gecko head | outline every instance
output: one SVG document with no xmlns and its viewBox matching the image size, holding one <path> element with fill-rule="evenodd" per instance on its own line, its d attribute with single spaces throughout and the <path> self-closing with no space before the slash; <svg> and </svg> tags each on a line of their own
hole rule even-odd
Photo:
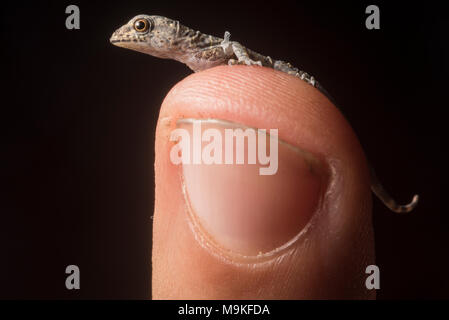
<svg viewBox="0 0 449 320">
<path fill-rule="evenodd" d="M 170 58 L 172 44 L 176 37 L 177 30 L 180 22 L 159 16 L 139 15 L 133 18 L 113 33 L 110 39 L 111 43 L 117 46 L 137 51 L 162 58 Z"/>
</svg>

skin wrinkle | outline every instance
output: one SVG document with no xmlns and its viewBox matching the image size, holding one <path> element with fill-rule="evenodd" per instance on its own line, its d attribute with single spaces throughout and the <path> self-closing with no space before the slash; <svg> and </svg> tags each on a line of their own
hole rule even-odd
<svg viewBox="0 0 449 320">
<path fill-rule="evenodd" d="M 289 80 L 291 81 L 291 76 L 271 70 L 267 70 L 275 74 L 279 82 L 275 82 L 267 83 L 261 79 L 257 78 L 248 85 L 248 81 L 240 73 L 232 74 L 234 73 L 228 74 L 218 81 L 214 79 L 209 82 L 208 86 L 204 86 L 204 83 L 200 84 L 205 88 L 204 92 L 206 95 L 210 95 L 215 92 L 215 88 L 223 86 L 223 81 L 229 85 L 224 86 L 233 90 L 240 99 L 237 100 L 233 99 L 232 101 L 236 109 L 241 109 L 245 104 L 245 100 L 247 100 L 248 92 L 261 92 L 261 99 L 269 101 L 273 99 L 272 91 L 281 97 L 285 97 L 288 103 L 282 104 L 273 104 L 273 107 L 277 110 L 281 111 L 276 115 L 282 119 L 275 122 L 286 120 L 282 117 L 282 113 L 285 112 L 285 105 L 291 105 L 295 103 L 306 103 L 314 107 L 308 110 L 308 117 L 317 118 L 321 117 L 321 103 L 322 102 L 303 98 L 302 90 L 285 90 L 286 87 Z M 229 105 L 231 102 L 223 99 L 218 105 Z M 331 135 L 333 133 L 329 131 L 322 131 L 323 134 Z M 262 109 L 256 109 L 256 111 L 261 112 L 266 111 Z M 196 83 L 192 86 L 192 90 L 194 90 Z M 328 125 L 324 125 L 323 128 L 328 128 Z M 191 96 L 188 89 L 189 96 Z M 277 99 L 273 101 L 278 101 Z"/>
<path fill-rule="evenodd" d="M 218 81 L 214 78 L 212 81 L 207 77 L 205 82 L 203 77 L 197 80 L 194 73 L 189 80 L 189 86 L 181 91 L 169 92 L 166 99 L 168 104 L 171 96 L 179 96 L 179 100 L 184 101 L 186 105 L 200 102 L 201 104 L 208 103 L 211 107 L 211 111 L 231 109 L 232 114 L 242 113 L 245 109 L 258 116 L 264 114 L 267 118 L 276 119 L 276 123 L 287 123 L 290 128 L 286 127 L 284 131 L 303 132 L 308 130 L 299 130 L 295 127 L 299 124 L 288 122 L 289 117 L 287 105 L 301 104 L 304 99 L 299 99 L 303 94 L 295 90 L 298 95 L 295 97 L 291 95 L 291 91 L 281 87 L 276 91 L 266 90 L 273 82 L 267 82 L 262 76 L 256 77 L 259 87 L 247 85 L 253 81 L 249 79 L 246 67 L 240 67 L 236 66 L 232 68 L 236 74 L 231 73 L 233 77 L 228 77 L 229 72 L 225 73 L 223 78 Z M 230 100 L 226 95 L 217 95 L 217 88 L 223 88 L 223 82 L 228 80 L 234 96 L 239 98 L 236 102 L 235 99 Z M 313 88 L 287 75 L 280 74 L 290 83 L 293 81 L 301 85 L 293 87 L 303 87 L 303 89 L 314 90 Z M 314 112 L 319 108 L 312 108 L 312 113 L 308 108 L 305 118 L 317 118 L 322 122 L 327 120 L 319 116 L 319 112 Z M 251 92 L 262 92 L 256 101 L 268 101 L 253 107 Z M 276 102 L 284 100 L 276 98 L 272 95 L 289 97 L 287 102 L 281 105 Z M 279 73 L 268 69 L 262 71 L 258 68 L 257 73 Z M 287 137 L 282 137 L 283 133 L 279 132 L 280 136 L 289 143 L 295 144 L 292 140 Z M 326 132 L 320 129 L 320 134 L 325 133 L 330 135 L 336 133 Z M 251 123 L 248 126 L 257 127 L 264 127 Z M 331 125 L 323 124 L 322 128 L 331 127 Z M 320 92 L 316 92 L 314 96 L 321 96 Z M 333 108 L 334 108 L 324 97 L 322 98 Z M 319 106 L 322 113 L 323 106 Z M 309 123 L 314 121 L 303 121 Z M 228 68 L 226 67 L 216 67 L 219 68 Z M 179 85 L 183 84 L 182 80 Z M 187 115 L 180 115 L 184 117 Z"/>
</svg>

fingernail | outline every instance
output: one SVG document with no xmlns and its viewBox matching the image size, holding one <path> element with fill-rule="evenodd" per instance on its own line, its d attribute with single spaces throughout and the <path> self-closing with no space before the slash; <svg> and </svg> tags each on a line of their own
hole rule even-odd
<svg viewBox="0 0 449 320">
<path fill-rule="evenodd" d="M 189 214 L 194 225 L 193 232 L 200 232 L 203 240 L 211 242 L 216 248 L 246 256 L 254 256 L 271 252 L 292 242 L 305 227 L 319 207 L 329 176 L 323 161 L 311 153 L 283 142 L 278 139 L 276 130 L 262 131 L 226 121 L 209 119 L 205 120 L 183 119 L 177 122 L 177 131 L 170 139 L 177 142 L 170 154 L 173 164 L 182 164 L 182 181 Z M 242 133 L 248 134 L 240 145 L 238 137 Z"/>
</svg>

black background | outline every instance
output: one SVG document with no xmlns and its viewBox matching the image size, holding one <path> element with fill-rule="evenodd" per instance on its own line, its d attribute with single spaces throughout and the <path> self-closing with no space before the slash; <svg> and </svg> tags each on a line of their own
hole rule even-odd
<svg viewBox="0 0 449 320">
<path fill-rule="evenodd" d="M 0 255 L 0 298 L 124 299 L 143 299 L 151 296 L 151 219 L 154 197 L 154 133 L 160 104 L 171 87 L 191 72 L 188 68 L 172 61 L 158 59 L 112 46 L 108 40 L 113 31 L 134 16 L 141 13 L 165 15 L 202 32 L 220 36 L 228 29 L 234 39 L 256 51 L 290 62 L 315 76 L 339 103 L 358 135 L 367 154 L 387 188 L 401 202 L 408 202 L 414 193 L 420 193 L 421 201 L 415 212 L 405 216 L 391 214 L 378 200 L 374 201 L 374 220 L 377 262 L 381 271 L 380 299 L 448 298 L 449 240 L 449 218 L 444 204 L 448 173 L 448 155 L 445 137 L 449 63 L 447 10 L 436 2 L 356 2 L 342 4 L 327 2 L 249 2 L 223 1 L 170 3 L 146 0 L 140 1 L 1 3 L 1 150 Z M 81 268 L 81 290 L 68 291 L 65 287 L 65 266 L 75 264 Z M 65 7 L 70 4 L 79 5 L 81 13 L 81 30 L 65 29 Z M 381 30 L 365 29 L 365 8 L 370 4 L 378 4 L 381 15 Z"/>
</svg>

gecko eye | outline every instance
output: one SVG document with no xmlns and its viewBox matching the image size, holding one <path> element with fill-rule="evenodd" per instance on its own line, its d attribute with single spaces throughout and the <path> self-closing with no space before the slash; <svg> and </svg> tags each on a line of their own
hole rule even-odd
<svg viewBox="0 0 449 320">
<path fill-rule="evenodd" d="M 145 32 L 149 30 L 150 28 L 150 22 L 146 19 L 141 18 L 143 19 L 139 19 L 134 22 L 134 29 L 138 32 Z"/>
</svg>

